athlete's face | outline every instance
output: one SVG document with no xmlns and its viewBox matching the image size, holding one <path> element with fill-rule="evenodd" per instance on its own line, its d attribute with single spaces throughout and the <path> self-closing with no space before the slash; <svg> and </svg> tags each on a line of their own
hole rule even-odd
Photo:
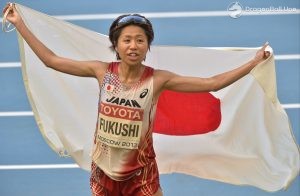
<svg viewBox="0 0 300 196">
<path fill-rule="evenodd" d="M 145 58 L 146 54 L 148 50 L 148 42 L 147 37 L 144 31 L 141 27 L 134 25 L 130 25 L 123 28 L 117 42 L 116 50 L 119 54 L 120 57 L 122 61 L 128 65 L 134 65 L 141 64 L 141 63 Z"/>
</svg>

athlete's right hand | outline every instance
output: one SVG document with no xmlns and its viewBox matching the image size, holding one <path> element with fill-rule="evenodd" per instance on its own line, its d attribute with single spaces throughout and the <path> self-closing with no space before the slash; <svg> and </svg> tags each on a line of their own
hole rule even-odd
<svg viewBox="0 0 300 196">
<path fill-rule="evenodd" d="M 17 10 L 14 3 L 6 3 L 8 4 L 4 7 L 3 12 L 3 17 L 6 12 L 8 12 L 7 16 L 6 17 L 6 18 L 8 21 L 16 26 L 21 20 L 22 22 L 22 19 Z"/>
</svg>

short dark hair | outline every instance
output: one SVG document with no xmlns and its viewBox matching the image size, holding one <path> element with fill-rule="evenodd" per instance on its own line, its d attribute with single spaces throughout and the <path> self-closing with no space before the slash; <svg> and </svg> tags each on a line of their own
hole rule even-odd
<svg viewBox="0 0 300 196">
<path fill-rule="evenodd" d="M 123 28 L 129 25 L 135 25 L 141 27 L 144 31 L 146 35 L 149 47 L 149 51 L 150 50 L 150 46 L 154 38 L 154 33 L 152 25 L 150 21 L 145 17 L 141 15 L 137 14 L 126 14 L 120 16 L 114 20 L 110 27 L 109 33 L 109 37 L 111 44 L 111 48 L 112 50 L 116 52 L 116 56 L 118 60 L 120 60 L 120 56 L 119 56 L 118 52 L 115 51 L 115 48 L 117 44 L 118 38 L 119 38 Z"/>
</svg>

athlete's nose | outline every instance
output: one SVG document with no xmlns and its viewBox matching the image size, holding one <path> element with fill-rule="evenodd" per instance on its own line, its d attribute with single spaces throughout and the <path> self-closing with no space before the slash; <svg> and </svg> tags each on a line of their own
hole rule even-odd
<svg viewBox="0 0 300 196">
<path fill-rule="evenodd" d="M 132 40 L 134 41 L 131 41 L 130 45 L 130 49 L 136 49 L 137 48 L 137 44 L 136 41 Z"/>
</svg>

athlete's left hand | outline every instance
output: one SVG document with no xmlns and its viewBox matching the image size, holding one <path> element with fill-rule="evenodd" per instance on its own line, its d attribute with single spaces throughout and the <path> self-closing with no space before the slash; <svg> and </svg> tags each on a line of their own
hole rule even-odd
<svg viewBox="0 0 300 196">
<path fill-rule="evenodd" d="M 268 58 L 270 55 L 271 54 L 270 51 L 267 51 L 265 50 L 268 45 L 269 47 L 269 43 L 267 41 L 262 47 L 262 48 L 258 50 L 255 57 L 254 56 L 254 61 L 258 64 Z"/>
</svg>

